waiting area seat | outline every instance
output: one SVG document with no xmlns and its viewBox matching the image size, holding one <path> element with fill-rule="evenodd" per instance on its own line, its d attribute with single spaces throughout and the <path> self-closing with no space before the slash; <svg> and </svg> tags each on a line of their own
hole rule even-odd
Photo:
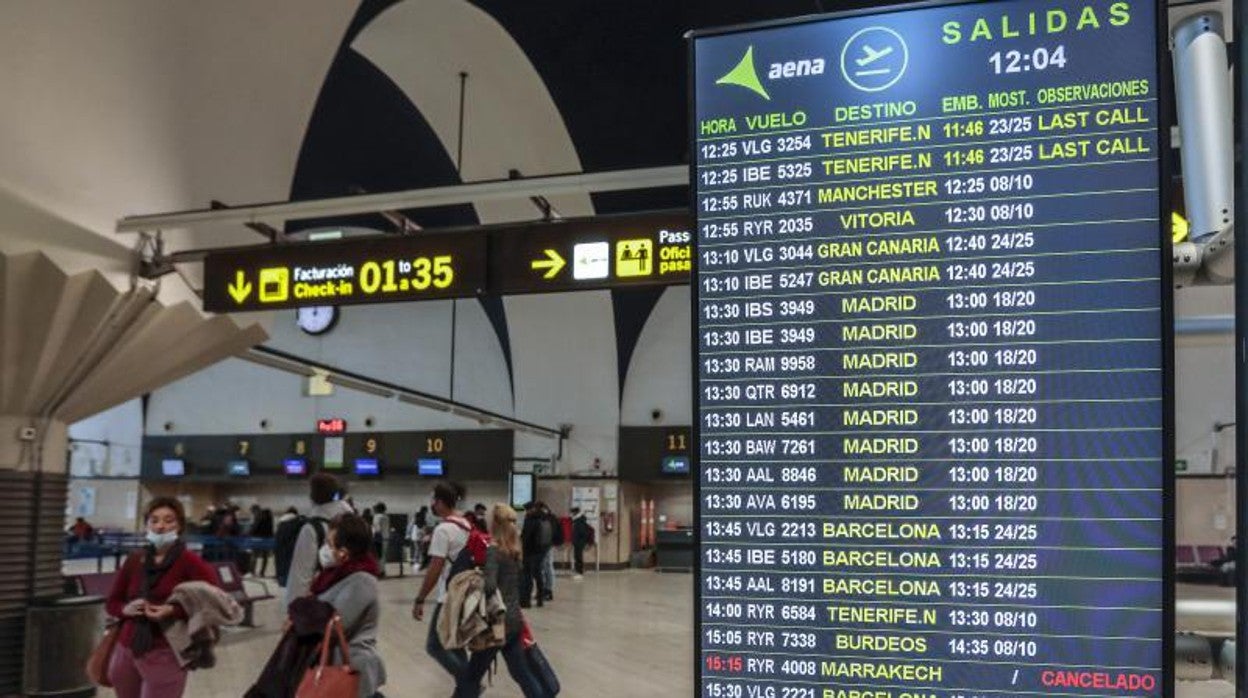
<svg viewBox="0 0 1248 698">
<path fill-rule="evenodd" d="M 254 618 L 254 603 L 276 598 L 264 581 L 257 579 L 244 577 L 236 563 L 230 561 L 212 563 L 219 577 L 222 589 L 231 595 L 244 610 L 244 618 L 241 625 L 245 627 L 255 627 Z M 82 574 L 66 578 L 66 592 L 72 595 L 106 597 L 110 594 L 117 571 Z"/>
<path fill-rule="evenodd" d="M 1183 581 L 1198 582 L 1215 582 L 1228 583 L 1227 572 L 1227 562 L 1227 549 L 1221 545 L 1180 543 L 1176 545 L 1175 555 L 1176 569 L 1176 576 Z"/>
<path fill-rule="evenodd" d="M 267 584 L 262 580 L 244 577 L 236 563 L 232 562 L 216 562 L 212 563 L 217 572 L 222 588 L 234 598 L 244 610 L 244 618 L 241 625 L 245 627 L 255 627 L 254 618 L 254 606 L 255 602 L 270 600 L 276 598 L 271 592 Z M 247 588 L 250 583 L 252 590 Z"/>
</svg>

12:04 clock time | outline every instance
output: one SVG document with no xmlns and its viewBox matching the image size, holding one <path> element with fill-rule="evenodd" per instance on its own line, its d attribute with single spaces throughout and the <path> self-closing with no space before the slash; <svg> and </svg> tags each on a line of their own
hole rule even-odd
<svg viewBox="0 0 1248 698">
<path fill-rule="evenodd" d="M 1042 71 L 1052 68 L 1065 68 L 1067 63 L 1066 50 L 1064 45 L 1058 45 L 1052 48 L 1038 47 L 1029 52 L 1014 50 L 993 52 L 987 59 L 993 68 L 995 74 L 1014 74 L 1033 71 Z"/>
</svg>

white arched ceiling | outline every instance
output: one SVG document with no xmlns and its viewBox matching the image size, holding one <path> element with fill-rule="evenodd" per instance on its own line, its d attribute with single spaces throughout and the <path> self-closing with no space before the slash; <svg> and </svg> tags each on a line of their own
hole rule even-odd
<svg viewBox="0 0 1248 698">
<path fill-rule="evenodd" d="M 518 169 L 526 176 L 579 172 L 582 166 L 563 119 L 539 75 L 519 45 L 491 16 L 463 0 L 408 0 L 386 10 L 359 34 L 351 46 L 395 82 L 425 118 L 454 162 L 458 140 L 460 72 L 468 72 L 461 179 L 466 182 L 505 179 L 510 169 Z M 530 202 L 523 200 L 479 203 L 475 206 L 482 223 L 536 218 L 538 212 Z M 564 216 L 593 214 L 588 194 L 551 199 Z"/>
<path fill-rule="evenodd" d="M 638 340 L 627 369 L 621 402 L 621 424 L 627 426 L 690 425 L 692 404 L 690 290 L 688 286 L 668 287 L 652 311 Z M 663 413 L 657 421 L 651 415 L 655 409 Z"/>
<path fill-rule="evenodd" d="M 463 0 L 423 0 L 400 3 L 377 17 L 357 38 L 352 47 L 388 75 L 420 110 L 453 161 L 458 139 L 459 72 L 469 72 L 462 177 L 464 181 L 502 179 L 514 167 L 529 176 L 580 171 L 581 165 L 563 118 L 536 70 L 513 38 L 491 17 Z M 576 470 L 598 456 L 610 466 L 615 461 L 619 419 L 619 398 L 615 327 L 609 292 L 583 292 L 571 294 L 507 297 L 505 304 L 513 361 L 516 417 L 545 425 L 574 424 L 571 442 L 565 450 L 565 463 Z M 479 203 L 475 208 L 482 223 L 536 218 L 537 210 L 526 200 Z M 575 195 L 551 200 L 564 216 L 593 214 L 589 195 Z M 549 441 L 531 444 L 517 438 L 517 455 L 545 455 L 550 449 Z"/>
<path fill-rule="evenodd" d="M 123 215 L 205 207 L 212 198 L 232 203 L 286 199 L 305 129 L 321 85 L 357 4 L 338 0 L 220 0 L 208 3 L 191 0 L 68 0 L 60 2 L 13 2 L 0 4 L 0 141 L 0 188 L 91 232 L 111 238 L 114 222 Z M 172 236 L 177 246 L 252 243 L 259 238 L 238 226 Z"/>
</svg>

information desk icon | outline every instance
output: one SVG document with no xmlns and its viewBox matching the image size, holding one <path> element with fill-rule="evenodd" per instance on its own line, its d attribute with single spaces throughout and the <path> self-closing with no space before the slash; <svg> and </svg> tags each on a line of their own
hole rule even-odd
<svg viewBox="0 0 1248 698">
<path fill-rule="evenodd" d="M 618 241 L 616 245 L 616 276 L 621 277 L 639 277 L 652 275 L 653 271 L 654 243 L 649 239 L 630 239 Z"/>
</svg>

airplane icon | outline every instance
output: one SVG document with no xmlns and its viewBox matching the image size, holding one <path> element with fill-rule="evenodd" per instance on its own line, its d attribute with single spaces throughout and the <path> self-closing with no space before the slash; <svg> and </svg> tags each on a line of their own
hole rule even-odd
<svg viewBox="0 0 1248 698">
<path fill-rule="evenodd" d="M 862 48 L 865 57 L 855 59 L 855 62 L 859 68 L 864 67 L 881 59 L 893 53 L 894 47 L 888 46 L 881 50 L 876 50 L 865 43 Z M 855 71 L 855 76 L 882 75 L 892 71 L 886 67 L 881 69 L 865 70 L 859 70 Z"/>
<path fill-rule="evenodd" d="M 906 72 L 909 61 L 909 52 L 905 40 L 897 31 L 885 26 L 869 26 L 861 29 L 851 35 L 842 46 L 839 59 L 842 76 L 853 87 L 866 92 L 877 92 L 887 89 L 897 83 Z"/>
</svg>

